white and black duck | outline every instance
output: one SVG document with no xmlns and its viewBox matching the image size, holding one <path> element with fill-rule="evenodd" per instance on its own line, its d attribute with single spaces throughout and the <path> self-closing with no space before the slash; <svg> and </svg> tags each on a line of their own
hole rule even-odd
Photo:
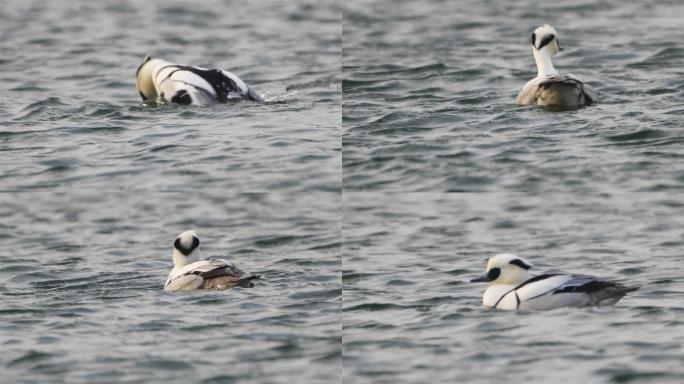
<svg viewBox="0 0 684 384">
<path fill-rule="evenodd" d="M 512 254 L 500 254 L 488 259 L 485 275 L 472 280 L 470 282 L 488 282 L 489 286 L 483 296 L 483 306 L 487 308 L 506 310 L 524 309 L 529 310 L 542 310 L 567 307 L 602 306 L 615 304 L 628 293 L 636 290 L 640 287 L 624 285 L 592 276 L 560 273 L 550 273 L 534 276 L 530 275 L 531 264 L 522 258 Z"/>
<path fill-rule="evenodd" d="M 182 233 L 177 237 L 173 245 L 173 259 L 174 267 L 167 278 L 164 289 L 170 291 L 208 289 L 225 290 L 236 286 L 249 288 L 254 286 L 252 280 L 261 278 L 259 276 L 245 272 L 226 260 L 209 258 L 204 260 L 201 255 L 199 238 L 193 229 Z"/>
<path fill-rule="evenodd" d="M 185 105 L 207 105 L 217 103 L 224 103 L 230 100 L 248 100 L 262 102 L 263 98 L 259 95 L 235 74 L 224 70 L 212 69 L 176 64 L 160 59 L 147 56 L 136 72 L 136 88 L 143 101 L 161 104 L 168 103 L 175 103 Z"/>
<path fill-rule="evenodd" d="M 553 65 L 551 58 L 562 49 L 559 43 L 557 30 L 548 25 L 544 25 L 535 29 L 531 37 L 532 51 L 538 70 L 537 77 L 527 82 L 516 98 L 516 102 L 520 105 L 528 105 L 535 104 L 539 106 L 553 108 L 575 108 L 590 105 L 596 101 L 596 92 L 574 75 L 560 75 Z"/>
</svg>

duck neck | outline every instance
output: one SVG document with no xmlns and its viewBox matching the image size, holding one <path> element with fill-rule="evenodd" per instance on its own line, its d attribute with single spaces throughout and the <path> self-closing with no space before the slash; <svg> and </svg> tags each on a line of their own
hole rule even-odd
<svg viewBox="0 0 684 384">
<path fill-rule="evenodd" d="M 547 50 L 547 47 L 544 47 L 540 50 L 535 49 L 537 48 L 532 47 L 534 57 L 538 70 L 538 77 L 541 77 L 549 75 L 554 75 L 558 74 L 553 65 L 551 58 L 551 56 Z"/>
</svg>

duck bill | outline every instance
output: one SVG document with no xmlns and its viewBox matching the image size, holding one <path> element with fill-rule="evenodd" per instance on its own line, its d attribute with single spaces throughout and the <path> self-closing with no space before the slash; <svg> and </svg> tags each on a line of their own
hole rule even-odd
<svg viewBox="0 0 684 384">
<path fill-rule="evenodd" d="M 490 280 L 488 276 L 487 275 L 483 275 L 469 281 L 472 282 L 489 282 Z"/>
</svg>

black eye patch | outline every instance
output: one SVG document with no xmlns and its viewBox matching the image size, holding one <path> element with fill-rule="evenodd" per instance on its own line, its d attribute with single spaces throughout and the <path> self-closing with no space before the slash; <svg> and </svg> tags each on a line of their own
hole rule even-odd
<svg viewBox="0 0 684 384">
<path fill-rule="evenodd" d="M 533 33 L 531 36 L 531 42 L 533 46 L 535 46 L 536 40 L 536 33 Z"/>
<path fill-rule="evenodd" d="M 545 36 L 540 43 L 540 44 L 537 48 L 538 50 L 549 44 L 549 43 L 555 39 L 555 35 L 551 34 L 546 36 Z"/>
<path fill-rule="evenodd" d="M 498 268 L 492 268 L 492 269 L 488 271 L 487 276 L 488 280 L 491 281 L 496 280 L 499 276 L 501 274 L 501 270 Z"/>
<path fill-rule="evenodd" d="M 177 238 L 174 243 L 174 248 L 180 250 L 181 250 L 182 247 L 180 238 Z"/>
<path fill-rule="evenodd" d="M 532 267 L 531 266 L 520 259 L 514 259 L 509 262 L 509 264 L 515 265 L 523 269 L 528 270 Z"/>
<path fill-rule="evenodd" d="M 193 251 L 199 246 L 200 242 L 198 238 L 197 237 L 193 237 L 193 241 L 190 247 L 187 248 L 183 246 L 182 242 L 181 242 L 180 238 L 177 238 L 174 243 L 174 248 L 178 250 L 183 254 L 187 256 L 189 254 Z"/>
</svg>

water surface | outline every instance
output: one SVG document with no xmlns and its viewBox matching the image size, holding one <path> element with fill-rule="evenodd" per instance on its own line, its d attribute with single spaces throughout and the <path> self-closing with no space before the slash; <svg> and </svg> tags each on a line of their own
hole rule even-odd
<svg viewBox="0 0 684 384">
<path fill-rule="evenodd" d="M 1 61 L 0 88 L 0 149 L 4 160 L 0 166 L 0 190 L 11 191 L 34 189 L 49 191 L 83 188 L 94 190 L 194 191 L 199 188 L 262 192 L 339 191 L 341 86 L 339 81 L 341 32 L 340 15 L 334 1 L 242 2 L 204 0 L 188 2 L 61 1 L 57 2 L 8 1 L 0 9 Z M 244 102 L 202 108 L 172 106 L 144 108 L 135 88 L 135 71 L 147 53 L 177 63 L 227 69 L 237 74 L 270 102 L 263 104 Z"/>
<path fill-rule="evenodd" d="M 634 1 L 567 1 L 544 4 L 533 1 L 508 2 L 427 0 L 423 1 L 356 1 L 345 3 L 343 51 L 343 178 L 345 190 L 422 191 L 513 191 L 536 192 L 559 191 L 595 191 L 604 192 L 681 190 L 684 185 L 684 131 L 681 124 L 684 113 L 684 71 L 682 67 L 684 30 L 680 27 L 684 4 L 673 1 L 648 2 Z M 577 75 L 599 91 L 599 103 L 588 108 L 560 113 L 515 105 L 515 97 L 525 83 L 537 74 L 529 41 L 534 27 L 546 23 L 556 26 L 564 50 L 553 59 L 558 71 Z"/>
<path fill-rule="evenodd" d="M 0 308 L 1 382 L 40 383 L 185 382 L 217 383 L 233 382 L 248 383 L 335 382 L 339 378 L 341 353 L 340 315 L 341 291 L 340 270 L 339 201 L 326 198 L 326 192 L 305 200 L 273 194 L 195 194 L 170 193 L 151 195 L 118 193 L 49 195 L 34 192 L 0 197 L 0 237 L 3 247 L 0 269 Z M 252 289 L 232 289 L 227 291 L 163 292 L 163 284 L 172 266 L 172 244 L 177 235 L 188 228 L 197 228 L 204 256 L 224 257 L 245 270 L 263 275 Z"/>
<path fill-rule="evenodd" d="M 595 194 L 530 196 L 525 194 L 411 194 L 345 193 L 343 260 L 343 379 L 351 383 L 402 383 L 431 382 L 488 383 L 503 380 L 514 383 L 534 382 L 639 383 L 679 383 L 684 372 L 684 330 L 682 296 L 684 292 L 684 272 L 682 265 L 684 206 L 678 193 Z M 515 253 L 531 261 L 537 274 L 550 269 L 597 275 L 642 286 L 640 290 L 625 297 L 615 307 L 567 308 L 548 311 L 492 311 L 481 308 L 481 298 L 486 285 L 468 282 L 484 272 L 487 257 L 505 252 Z"/>
<path fill-rule="evenodd" d="M 0 347 L 0 383 L 237 382 L 248 383 L 334 382 L 339 378 L 341 359 L 340 306 L 341 301 L 340 212 L 341 12 L 334 1 L 248 2 L 209 0 L 187 2 L 103 1 L 12 1 L 4 1 L 0 11 L 0 156 Z M 185 64 L 228 69 L 237 74 L 268 100 L 265 104 L 242 102 L 205 107 L 143 106 L 135 88 L 135 71 L 146 54 Z M 264 275 L 256 288 L 221 292 L 167 293 L 161 290 L 171 266 L 171 247 L 177 234 L 192 227 L 199 231 L 204 255 L 225 257 L 246 270 Z"/>
</svg>

